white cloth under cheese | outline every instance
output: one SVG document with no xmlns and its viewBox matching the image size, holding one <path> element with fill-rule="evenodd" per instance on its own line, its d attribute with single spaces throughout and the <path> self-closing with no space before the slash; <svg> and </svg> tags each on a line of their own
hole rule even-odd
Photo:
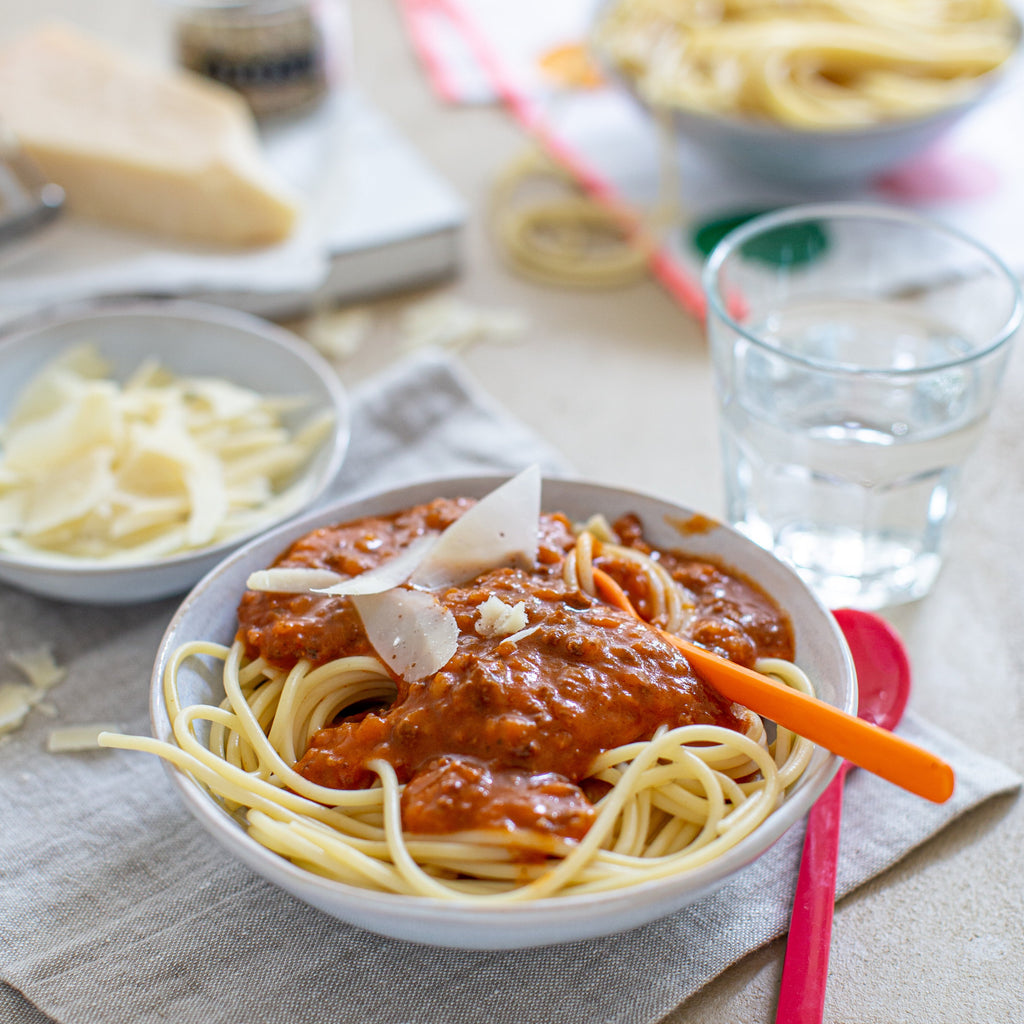
<svg viewBox="0 0 1024 1024">
<path fill-rule="evenodd" d="M 77 214 L 112 224 L 179 238 L 236 246 L 273 244 L 288 236 L 296 221 L 297 205 L 264 164 L 252 117 L 243 100 L 229 89 L 185 72 L 164 71 L 141 63 L 70 27 L 50 23 L 0 49 L 0 118 L 47 177 L 64 188 L 70 209 Z"/>
</svg>

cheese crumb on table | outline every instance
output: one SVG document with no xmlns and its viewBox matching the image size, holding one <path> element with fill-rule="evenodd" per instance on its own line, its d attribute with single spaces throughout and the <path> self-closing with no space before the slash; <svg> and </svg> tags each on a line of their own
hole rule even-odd
<svg viewBox="0 0 1024 1024">
<path fill-rule="evenodd" d="M 34 687 L 44 690 L 48 689 L 60 682 L 66 677 L 67 669 L 57 664 L 49 647 L 42 645 L 31 649 L 8 651 L 7 658 L 20 669 Z"/>
<path fill-rule="evenodd" d="M 33 707 L 42 696 L 42 692 L 27 684 L 9 682 L 0 684 L 0 734 L 15 730 L 21 726 Z"/>
<path fill-rule="evenodd" d="M 441 294 L 416 303 L 408 308 L 401 317 L 402 346 L 407 352 L 429 347 L 435 347 L 457 351 L 479 342 L 507 343 L 520 340 L 528 326 L 525 316 L 517 311 L 505 309 L 490 309 L 474 306 L 454 296 Z"/>
<path fill-rule="evenodd" d="M 42 703 L 49 689 L 64 679 L 67 670 L 57 664 L 49 647 L 43 645 L 32 649 L 7 651 L 7 659 L 19 669 L 29 682 L 0 682 L 0 735 L 19 729 L 33 708 L 37 708 L 47 714 L 55 714 L 55 708 Z"/>
</svg>

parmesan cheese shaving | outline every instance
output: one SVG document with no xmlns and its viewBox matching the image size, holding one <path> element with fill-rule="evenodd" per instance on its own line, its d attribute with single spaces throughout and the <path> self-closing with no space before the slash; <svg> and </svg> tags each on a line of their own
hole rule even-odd
<svg viewBox="0 0 1024 1024">
<path fill-rule="evenodd" d="M 57 664 L 49 647 L 44 646 L 18 651 L 10 651 L 7 655 L 8 659 L 19 668 L 34 687 L 42 690 L 46 690 L 60 682 L 66 677 L 67 672 L 66 668 Z"/>
<path fill-rule="evenodd" d="M 290 566 L 283 566 L 252 572 L 246 581 L 249 590 L 283 593 L 297 593 L 312 592 L 332 596 L 338 596 L 382 593 L 406 582 L 436 538 L 437 534 L 426 534 L 416 539 L 396 555 L 370 570 L 352 577 L 344 577 L 330 570 Z"/>
<path fill-rule="evenodd" d="M 522 640 L 531 635 L 539 629 L 539 625 L 533 625 L 501 639 L 499 645 L 499 653 L 505 653 L 506 649 L 510 649 Z"/>
<path fill-rule="evenodd" d="M 532 465 L 481 499 L 443 532 L 410 579 L 412 585 L 430 590 L 451 586 L 472 578 L 489 569 L 504 565 L 521 565 L 525 568 L 532 567 L 536 559 L 541 485 L 539 467 Z"/>
<path fill-rule="evenodd" d="M 341 310 L 320 310 L 301 325 L 301 333 L 322 353 L 332 359 L 343 359 L 351 357 L 363 346 L 373 327 L 373 316 L 368 309 L 358 307 Z"/>
<path fill-rule="evenodd" d="M 343 580 L 340 574 L 328 570 L 302 567 L 276 567 L 268 569 L 255 571 L 249 575 L 246 585 L 249 590 L 278 593 L 305 593 L 328 587 Z"/>
<path fill-rule="evenodd" d="M 524 600 L 511 607 L 495 595 L 491 595 L 479 608 L 479 616 L 474 627 L 477 634 L 483 637 L 507 637 L 521 632 L 526 628 L 528 620 Z"/>
<path fill-rule="evenodd" d="M 44 645 L 34 648 L 6 652 L 8 660 L 18 668 L 28 681 L 28 683 L 0 682 L 0 734 L 10 732 L 20 727 L 34 707 L 51 717 L 56 714 L 56 709 L 51 705 L 43 703 L 47 691 L 66 677 L 66 669 L 56 664 L 49 647 Z"/>
<path fill-rule="evenodd" d="M 4 454 L 7 468 L 14 473 L 34 473 L 56 469 L 97 449 L 110 449 L 118 443 L 118 421 L 116 409 L 116 387 L 110 381 L 91 381 L 86 378 L 67 376 L 63 382 L 61 405 L 42 416 L 27 417 L 23 414 L 18 428 L 4 431 Z"/>
<path fill-rule="evenodd" d="M 531 466 L 481 499 L 438 535 L 428 533 L 415 539 L 398 554 L 370 570 L 347 579 L 325 570 L 282 566 L 254 572 L 247 579 L 248 589 L 284 593 L 312 592 L 352 599 L 374 650 L 396 675 L 412 682 L 437 672 L 455 653 L 460 628 L 451 611 L 432 592 L 462 583 L 488 570 L 517 563 L 530 568 L 536 561 L 541 479 L 538 467 Z M 489 637 L 528 636 L 525 601 L 510 607 L 493 594 L 480 607 L 476 633 Z"/>
<path fill-rule="evenodd" d="M 437 534 L 424 534 L 413 541 L 396 555 L 373 569 L 328 587 L 317 592 L 332 595 L 348 595 L 377 594 L 398 586 L 407 581 L 412 574 L 420 565 L 427 551 L 431 550 L 437 539 Z"/>
<path fill-rule="evenodd" d="M 0 687 L 0 733 L 10 732 L 20 727 L 34 706 L 41 699 L 41 692 L 30 685 L 15 683 L 2 683 Z"/>
<path fill-rule="evenodd" d="M 459 628 L 454 615 L 431 593 L 400 588 L 376 594 L 355 595 L 351 598 L 360 616 L 370 642 L 385 664 L 398 676 L 408 681 L 415 681 L 433 674 L 443 667 L 456 651 Z"/>
<path fill-rule="evenodd" d="M 405 350 L 412 351 L 428 347 L 435 347 L 458 351 L 479 342 L 493 342 L 504 343 L 519 340 L 526 331 L 526 318 L 518 311 L 475 307 L 450 295 L 441 295 L 417 303 L 409 308 L 401 318 L 402 343 Z"/>
<path fill-rule="evenodd" d="M 166 556 L 220 542 L 299 507 L 308 494 L 309 481 L 298 475 L 328 434 L 334 418 L 327 412 L 313 416 L 293 432 L 282 417 L 298 400 L 269 398 L 218 377 L 179 378 L 149 359 L 122 384 L 96 374 L 109 372 L 94 345 L 81 345 L 66 351 L 26 384 L 0 434 L 0 551 L 124 562 Z"/>
</svg>

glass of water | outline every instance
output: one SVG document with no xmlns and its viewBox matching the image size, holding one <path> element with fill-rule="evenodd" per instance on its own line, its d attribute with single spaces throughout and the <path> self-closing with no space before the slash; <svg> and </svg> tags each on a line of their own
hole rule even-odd
<svg viewBox="0 0 1024 1024">
<path fill-rule="evenodd" d="M 710 345 L 718 391 L 728 519 L 745 534 L 792 565 L 828 605 L 876 609 L 923 597 L 937 578 L 965 459 L 974 447 L 990 413 L 1022 314 L 1021 290 L 1015 277 L 997 257 L 964 234 L 908 211 L 881 206 L 841 203 L 801 206 L 759 216 L 726 235 L 709 257 L 704 273 Z"/>
</svg>

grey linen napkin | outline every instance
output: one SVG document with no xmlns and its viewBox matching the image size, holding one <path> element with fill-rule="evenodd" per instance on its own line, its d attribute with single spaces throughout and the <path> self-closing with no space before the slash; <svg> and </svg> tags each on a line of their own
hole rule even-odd
<svg viewBox="0 0 1024 1024">
<path fill-rule="evenodd" d="M 45 736 L 55 723 L 114 721 L 126 730 L 148 732 L 147 682 L 155 651 L 177 599 L 114 610 L 73 606 L 31 597 L 0 585 L 0 652 L 50 642 L 69 677 L 51 692 L 60 717 L 47 720 L 38 711 L 0 749 L 0 1019 L 18 1024 L 148 1024 L 159 1021 L 254 1024 L 355 1022 L 366 1024 L 654 1022 L 744 954 L 780 935 L 787 925 L 802 837 L 798 827 L 724 889 L 689 908 L 645 927 L 603 939 L 523 951 L 475 952 L 431 948 L 385 939 L 337 921 L 281 892 L 226 857 L 182 808 L 157 759 L 119 751 L 46 754 Z M 404 364 L 356 391 L 352 450 L 335 491 L 339 497 L 434 475 L 513 469 L 538 460 L 550 474 L 567 471 L 562 459 L 479 393 L 457 367 L 437 355 Z M 951 761 L 958 774 L 958 790 L 946 806 L 931 805 L 863 772 L 853 772 L 847 789 L 839 886 L 845 894 L 886 868 L 971 807 L 1022 782 L 1012 771 L 912 717 L 900 731 Z"/>
</svg>

